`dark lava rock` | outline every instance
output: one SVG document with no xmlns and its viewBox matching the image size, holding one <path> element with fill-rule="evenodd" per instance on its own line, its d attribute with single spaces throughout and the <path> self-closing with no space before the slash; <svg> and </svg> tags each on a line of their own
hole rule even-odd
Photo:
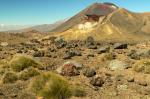
<svg viewBox="0 0 150 99">
<path fill-rule="evenodd" d="M 65 47 L 67 44 L 67 42 L 63 40 L 65 39 L 59 37 L 55 39 L 55 44 L 58 49 Z"/>
<path fill-rule="evenodd" d="M 98 54 L 109 52 L 110 48 L 109 46 L 104 46 L 98 49 Z"/>
<path fill-rule="evenodd" d="M 88 38 L 87 36 L 86 43 L 92 45 L 93 45 L 95 41 L 93 37 L 89 36 Z"/>
<path fill-rule="evenodd" d="M 93 37 L 89 36 L 86 40 L 86 47 L 90 49 L 97 49 L 97 46 L 96 45 Z"/>
<path fill-rule="evenodd" d="M 139 60 L 140 59 L 140 55 L 137 54 L 136 50 L 131 50 L 127 55 L 132 59 Z"/>
<path fill-rule="evenodd" d="M 63 58 L 64 59 L 71 59 L 72 56 L 70 54 L 66 53 Z"/>
<path fill-rule="evenodd" d="M 81 56 L 82 55 L 80 51 L 75 50 L 71 50 L 67 52 L 66 53 L 63 58 L 64 59 L 70 59 L 75 56 Z"/>
<path fill-rule="evenodd" d="M 87 68 L 84 70 L 83 71 L 84 76 L 88 77 L 92 77 L 92 76 L 96 75 L 96 73 L 95 69 L 91 68 Z"/>
<path fill-rule="evenodd" d="M 45 53 L 44 51 L 35 51 L 33 54 L 34 57 L 44 57 Z"/>
<path fill-rule="evenodd" d="M 127 49 L 128 45 L 129 44 L 119 43 L 115 43 L 113 47 L 115 48 L 113 49 Z"/>
<path fill-rule="evenodd" d="M 104 83 L 104 81 L 103 77 L 102 77 L 96 76 L 98 77 L 93 77 L 90 82 L 90 84 L 94 85 L 92 86 L 97 86 L 101 87 Z"/>
</svg>

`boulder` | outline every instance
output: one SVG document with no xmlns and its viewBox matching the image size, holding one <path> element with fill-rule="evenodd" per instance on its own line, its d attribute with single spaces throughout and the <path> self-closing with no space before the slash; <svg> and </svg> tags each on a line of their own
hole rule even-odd
<svg viewBox="0 0 150 99">
<path fill-rule="evenodd" d="M 95 43 L 95 41 L 93 37 L 89 36 L 86 40 L 86 44 L 87 48 L 92 49 L 97 49 L 97 47 Z"/>
<path fill-rule="evenodd" d="M 65 47 L 67 44 L 67 43 L 63 38 L 59 37 L 55 39 L 55 44 L 58 49 Z"/>
<path fill-rule="evenodd" d="M 83 65 L 75 61 L 68 61 L 66 62 L 60 67 L 56 70 L 59 74 L 66 76 L 74 76 L 79 75 L 80 72 L 79 71 L 83 66 Z"/>
<path fill-rule="evenodd" d="M 132 59 L 139 60 L 140 59 L 140 55 L 137 54 L 136 50 L 130 50 L 127 55 L 128 56 Z"/>
<path fill-rule="evenodd" d="M 129 66 L 130 65 L 126 63 L 116 59 L 111 61 L 110 62 L 108 66 L 109 69 L 112 70 L 123 70 L 128 68 Z"/>
<path fill-rule="evenodd" d="M 83 71 L 83 75 L 87 77 L 91 77 L 95 75 L 96 75 L 96 73 L 95 69 L 91 68 L 85 68 Z"/>
<path fill-rule="evenodd" d="M 74 50 L 69 50 L 71 51 L 67 51 L 64 56 L 63 59 L 70 59 L 75 56 L 81 56 L 82 55 L 80 51 Z"/>
</svg>

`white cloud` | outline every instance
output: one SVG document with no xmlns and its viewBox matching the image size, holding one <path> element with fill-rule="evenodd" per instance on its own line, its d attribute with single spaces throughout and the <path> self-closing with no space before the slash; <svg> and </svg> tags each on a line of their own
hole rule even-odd
<svg viewBox="0 0 150 99">
<path fill-rule="evenodd" d="M 4 27 L 4 24 L 0 24 L 0 27 Z"/>
</svg>

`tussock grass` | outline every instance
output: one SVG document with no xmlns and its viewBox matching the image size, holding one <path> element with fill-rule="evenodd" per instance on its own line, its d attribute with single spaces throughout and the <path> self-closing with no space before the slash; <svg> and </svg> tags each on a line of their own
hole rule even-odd
<svg viewBox="0 0 150 99">
<path fill-rule="evenodd" d="M 30 79 L 30 78 L 35 76 L 40 75 L 40 72 L 36 69 L 31 67 L 29 68 L 28 68 L 25 70 L 21 72 L 20 71 L 19 78 L 21 80 L 26 80 Z"/>
<path fill-rule="evenodd" d="M 19 72 L 25 69 L 30 67 L 34 67 L 40 69 L 44 68 L 43 67 L 42 64 L 31 57 L 26 55 L 18 54 L 14 56 L 10 62 L 10 64 L 9 64 L 13 71 L 18 72 Z"/>
<path fill-rule="evenodd" d="M 150 74 L 150 59 L 144 59 L 137 61 L 133 66 L 133 70 L 137 72 L 144 72 L 142 73 Z"/>
<path fill-rule="evenodd" d="M 8 72 L 4 74 L 2 81 L 4 83 L 13 83 L 18 80 L 18 78 L 17 74 L 16 74 L 12 72 Z"/>
<path fill-rule="evenodd" d="M 56 74 L 52 73 L 44 73 L 44 74 L 37 76 L 33 82 L 32 82 L 31 86 L 31 90 L 39 96 L 44 97 L 46 99 L 65 99 L 69 98 L 72 94 L 72 91 L 71 91 L 69 83 L 64 79 L 60 76 Z"/>
</svg>

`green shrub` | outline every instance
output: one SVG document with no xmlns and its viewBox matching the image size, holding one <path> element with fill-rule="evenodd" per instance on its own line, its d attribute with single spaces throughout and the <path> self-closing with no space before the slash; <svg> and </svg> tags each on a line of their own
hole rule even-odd
<svg viewBox="0 0 150 99">
<path fill-rule="evenodd" d="M 52 73 L 47 73 L 40 75 L 36 77 L 34 81 L 32 82 L 31 87 L 32 91 L 37 94 L 37 95 L 45 98 L 46 99 L 65 99 L 69 98 L 72 94 L 72 92 L 70 88 L 69 83 L 61 77 L 56 74 Z"/>
<path fill-rule="evenodd" d="M 8 72 L 4 74 L 3 79 L 2 78 L 3 83 L 13 83 L 18 80 L 18 76 L 14 73 L 12 72 Z"/>
<path fill-rule="evenodd" d="M 22 80 L 27 80 L 32 77 L 36 76 L 40 74 L 40 72 L 34 68 L 28 68 L 26 69 L 19 74 L 19 79 Z"/>
<path fill-rule="evenodd" d="M 26 68 L 31 67 L 35 67 L 41 69 L 43 68 L 41 64 L 32 58 L 28 56 L 19 54 L 20 55 L 15 55 L 10 62 L 10 66 L 14 71 L 19 72 L 25 69 Z"/>
<path fill-rule="evenodd" d="M 137 72 L 142 72 L 148 74 L 150 74 L 150 60 L 148 59 L 142 59 L 144 60 L 140 60 L 136 62 L 133 66 L 133 70 Z"/>
</svg>

